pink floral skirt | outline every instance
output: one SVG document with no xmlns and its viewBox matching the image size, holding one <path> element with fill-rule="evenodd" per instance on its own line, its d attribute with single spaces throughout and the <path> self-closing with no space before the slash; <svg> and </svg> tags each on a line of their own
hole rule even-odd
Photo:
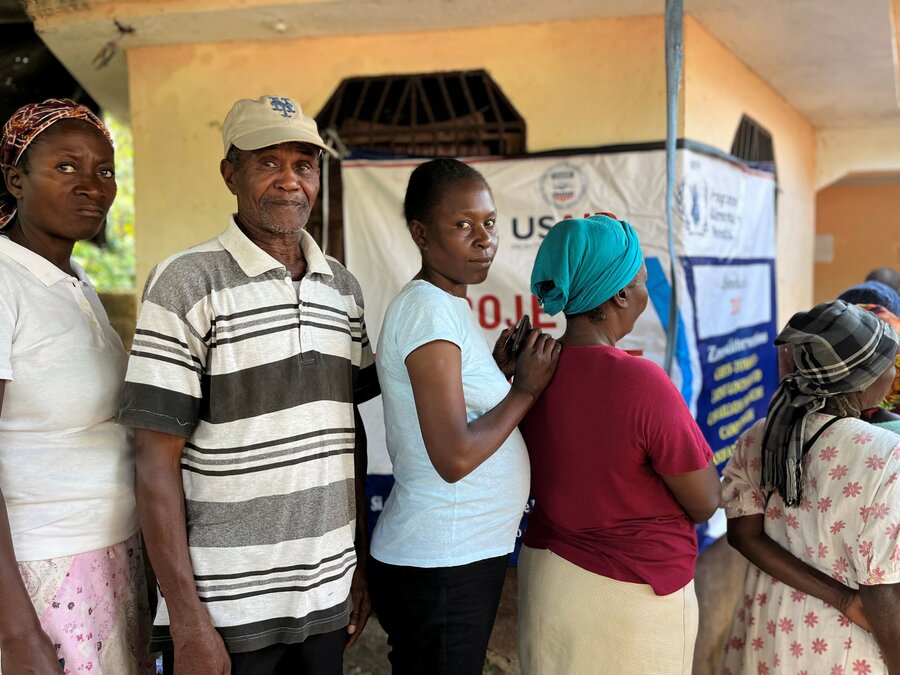
<svg viewBox="0 0 900 675">
<path fill-rule="evenodd" d="M 125 541 L 106 548 L 66 557 L 19 563 L 19 570 L 44 630 L 57 647 L 59 657 L 65 660 L 65 673 L 91 673 L 95 675 L 143 675 L 155 672 L 148 648 L 150 622 L 140 536 L 136 534 Z"/>
</svg>

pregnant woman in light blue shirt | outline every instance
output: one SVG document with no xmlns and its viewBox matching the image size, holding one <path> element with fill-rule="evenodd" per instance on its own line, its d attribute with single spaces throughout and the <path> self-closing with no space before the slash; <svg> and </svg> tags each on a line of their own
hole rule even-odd
<svg viewBox="0 0 900 675">
<path fill-rule="evenodd" d="M 525 444 L 516 426 L 552 378 L 561 348 L 548 336 L 532 331 L 516 362 L 501 360 L 506 373 L 502 372 L 466 300 L 468 285 L 484 282 L 497 249 L 496 212 L 489 187 L 479 172 L 456 160 L 439 159 L 420 165 L 411 175 L 404 205 L 409 230 L 422 255 L 422 268 L 389 305 L 379 339 L 376 362 L 383 395 L 387 443 L 396 482 L 373 535 L 369 584 L 375 611 L 388 634 L 393 673 L 480 674 L 505 575 L 507 554 L 513 549 L 519 519 L 528 496 L 529 465 Z"/>
</svg>

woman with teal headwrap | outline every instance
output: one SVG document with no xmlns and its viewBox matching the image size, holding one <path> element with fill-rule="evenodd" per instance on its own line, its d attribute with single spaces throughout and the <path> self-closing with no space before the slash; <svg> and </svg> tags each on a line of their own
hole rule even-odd
<svg viewBox="0 0 900 675">
<path fill-rule="evenodd" d="M 532 291 L 540 300 L 546 312 L 553 316 L 562 310 L 567 317 L 579 315 L 599 307 L 634 280 L 643 265 L 643 256 L 636 232 L 629 223 L 601 215 L 588 218 L 564 220 L 554 226 L 543 242 L 535 261 L 532 273 Z"/>
<path fill-rule="evenodd" d="M 532 271 L 532 290 L 549 314 L 565 313 L 567 324 L 558 368 L 553 380 L 520 425 L 529 449 L 534 503 L 519 563 L 519 653 L 524 675 L 595 672 L 601 663 L 603 672 L 690 674 L 698 614 L 692 579 L 697 552 L 693 523 L 707 520 L 720 503 L 720 485 L 709 448 L 676 388 L 658 365 L 617 348 L 616 343 L 630 332 L 648 303 L 647 273 L 637 235 L 629 223 L 604 216 L 564 220 L 553 227 L 543 241 Z"/>
</svg>

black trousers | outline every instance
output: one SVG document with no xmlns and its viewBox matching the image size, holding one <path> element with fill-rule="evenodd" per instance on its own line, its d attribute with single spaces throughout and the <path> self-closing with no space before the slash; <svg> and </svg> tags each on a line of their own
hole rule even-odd
<svg viewBox="0 0 900 675">
<path fill-rule="evenodd" d="M 389 565 L 370 558 L 369 571 L 369 588 L 374 611 L 388 635 L 389 655 L 394 675 L 481 675 L 488 644 L 503 586 L 507 564 L 507 555 L 456 567 L 422 568 Z"/>
<path fill-rule="evenodd" d="M 291 644 L 277 644 L 256 651 L 231 654 L 231 675 L 343 675 L 343 654 L 348 638 L 347 629 L 343 628 L 329 633 L 310 636 L 301 643 Z M 172 675 L 174 659 L 172 652 L 163 652 L 164 675 Z"/>
</svg>

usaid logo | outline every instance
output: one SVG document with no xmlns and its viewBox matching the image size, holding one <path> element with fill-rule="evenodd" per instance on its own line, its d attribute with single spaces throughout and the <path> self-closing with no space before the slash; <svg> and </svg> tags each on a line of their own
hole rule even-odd
<svg viewBox="0 0 900 675">
<path fill-rule="evenodd" d="M 585 195 L 588 182 L 584 172 L 578 167 L 569 163 L 560 163 L 549 168 L 540 178 L 540 187 L 543 198 L 551 207 L 564 211 L 579 203 Z"/>
</svg>

